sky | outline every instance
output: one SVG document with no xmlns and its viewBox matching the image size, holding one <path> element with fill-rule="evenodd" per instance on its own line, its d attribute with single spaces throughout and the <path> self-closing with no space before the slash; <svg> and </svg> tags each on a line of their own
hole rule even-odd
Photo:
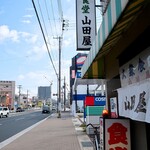
<svg viewBox="0 0 150 150">
<path fill-rule="evenodd" d="M 28 90 L 29 97 L 37 96 L 38 86 L 49 86 L 52 82 L 52 95 L 56 93 L 58 89 L 57 87 L 58 83 L 57 77 L 50 59 L 43 37 L 38 20 L 31 0 L 0 0 L 0 53 L 1 51 L 0 60 L 0 80 L 5 81 L 15 81 L 16 85 L 16 89 L 15 93 L 18 94 L 19 90 L 19 85 L 21 85 L 21 93 L 26 95 Z M 75 0 L 63 0 L 58 5 L 58 0 L 34 0 L 35 5 L 40 19 L 47 43 L 48 48 L 55 68 L 58 74 L 59 66 L 59 44 L 58 37 L 62 35 L 61 57 L 61 84 L 63 87 L 64 80 L 64 76 L 66 79 L 67 89 L 69 89 L 69 79 L 70 77 L 69 68 L 71 65 L 71 58 L 75 56 L 78 52 L 76 50 L 76 31 Z M 66 24 L 64 29 L 63 34 L 61 28 L 62 24 L 61 19 L 63 18 Z"/>
</svg>

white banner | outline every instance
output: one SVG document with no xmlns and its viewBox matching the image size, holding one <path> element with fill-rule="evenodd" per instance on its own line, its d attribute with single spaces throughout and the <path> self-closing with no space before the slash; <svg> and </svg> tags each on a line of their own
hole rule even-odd
<svg viewBox="0 0 150 150">
<path fill-rule="evenodd" d="M 96 35 L 96 29 L 95 8 L 95 0 L 76 0 L 76 22 L 77 30 L 76 28 L 77 34 L 77 50 L 80 51 L 87 50 L 85 51 L 90 50 L 91 47 Z"/>
<path fill-rule="evenodd" d="M 121 88 L 117 90 L 118 92 L 118 96 L 119 110 L 119 114 L 120 116 L 124 116 L 130 118 L 134 120 L 143 121 L 150 123 L 150 79 L 147 79 L 138 83 L 133 84 L 127 87 Z"/>
<path fill-rule="evenodd" d="M 121 67 L 120 68 L 120 75 L 121 83 L 121 87 L 124 87 L 132 84 L 135 83 L 139 82 L 146 79 L 150 78 L 150 47 L 148 48 L 131 60 L 127 63 Z"/>
</svg>

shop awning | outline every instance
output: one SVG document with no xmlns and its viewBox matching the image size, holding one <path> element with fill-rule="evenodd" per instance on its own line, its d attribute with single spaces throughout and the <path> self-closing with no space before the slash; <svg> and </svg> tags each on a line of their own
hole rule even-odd
<svg viewBox="0 0 150 150">
<path fill-rule="evenodd" d="M 136 18 L 142 11 L 142 9 L 143 5 L 148 1 L 146 0 L 130 0 L 132 1 L 126 0 L 111 0 L 109 4 L 106 12 L 104 16 L 103 15 L 103 20 L 96 37 L 91 48 L 87 58 L 81 70 L 81 75 L 83 79 L 103 79 L 105 78 L 104 61 L 104 56 L 111 50 L 121 37 L 123 32 L 125 32 L 133 22 Z"/>
<path fill-rule="evenodd" d="M 105 84 L 105 79 L 84 79 L 76 78 L 74 83 L 73 90 L 75 91 L 78 85 L 101 85 Z"/>
</svg>

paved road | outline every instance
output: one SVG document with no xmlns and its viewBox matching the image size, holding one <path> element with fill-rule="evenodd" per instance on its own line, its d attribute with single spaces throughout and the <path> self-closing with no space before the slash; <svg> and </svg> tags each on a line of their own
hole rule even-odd
<svg viewBox="0 0 150 150">
<path fill-rule="evenodd" d="M 16 115 L 12 115 L 7 118 L 0 118 L 0 142 L 1 142 L 18 133 L 27 128 L 44 119 L 45 118 L 46 118 L 51 114 L 42 114 L 41 111 L 38 111 L 34 112 L 27 112 L 26 114 L 26 112 L 19 114 L 18 112 Z"/>
</svg>

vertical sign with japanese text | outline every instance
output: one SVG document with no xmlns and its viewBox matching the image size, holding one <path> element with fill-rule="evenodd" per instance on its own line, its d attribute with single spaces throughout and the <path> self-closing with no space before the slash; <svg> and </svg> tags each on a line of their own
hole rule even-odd
<svg viewBox="0 0 150 150">
<path fill-rule="evenodd" d="M 130 123 L 129 119 L 104 119 L 105 123 L 105 149 L 108 150 L 131 150 L 130 135 Z"/>
<path fill-rule="evenodd" d="M 76 18 L 77 34 L 77 51 L 89 51 L 92 46 L 93 41 L 95 38 L 96 33 L 96 29 L 95 8 L 95 0 L 76 0 Z"/>
<path fill-rule="evenodd" d="M 103 139 L 104 135 L 103 122 L 103 118 L 100 117 L 100 150 L 104 150 L 104 137 Z"/>
<path fill-rule="evenodd" d="M 116 97 L 112 97 L 111 99 L 110 97 L 110 108 L 111 114 L 111 118 L 117 118 L 118 116 L 118 111 L 117 102 L 117 98 Z"/>
</svg>

